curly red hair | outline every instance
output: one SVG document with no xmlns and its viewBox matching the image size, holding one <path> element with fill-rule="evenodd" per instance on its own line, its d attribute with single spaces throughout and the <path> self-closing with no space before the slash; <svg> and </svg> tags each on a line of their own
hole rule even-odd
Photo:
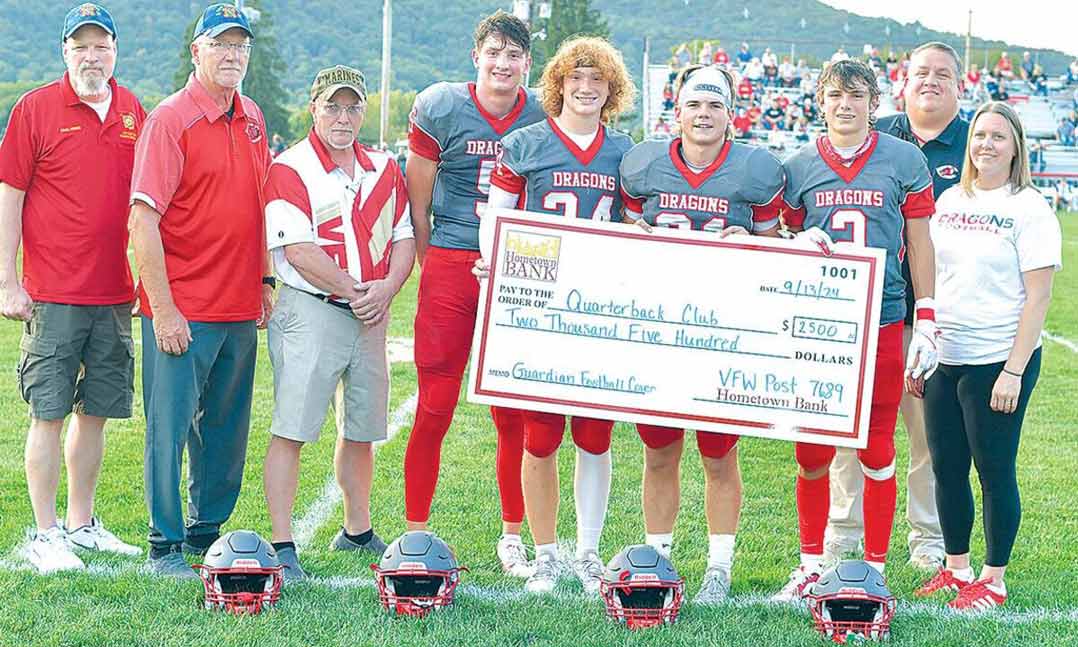
<svg viewBox="0 0 1078 647">
<path fill-rule="evenodd" d="M 631 108 L 635 95 L 635 88 L 620 52 L 606 39 L 594 36 L 579 36 L 564 41 L 544 68 L 540 84 L 543 108 L 548 115 L 555 116 L 560 115 L 563 105 L 563 86 L 565 78 L 577 67 L 596 67 L 609 83 L 609 95 L 602 109 L 600 118 L 603 123 L 610 123 L 617 115 Z"/>
</svg>

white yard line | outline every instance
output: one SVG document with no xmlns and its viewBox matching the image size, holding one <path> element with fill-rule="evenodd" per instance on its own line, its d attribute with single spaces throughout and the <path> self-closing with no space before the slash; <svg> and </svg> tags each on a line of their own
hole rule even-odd
<svg viewBox="0 0 1078 647">
<path fill-rule="evenodd" d="M 1053 334 L 1045 330 L 1042 334 L 1044 338 L 1061 345 L 1073 352 L 1078 353 L 1078 343 L 1070 340 L 1064 337 Z"/>
<path fill-rule="evenodd" d="M 303 517 L 297 520 L 293 526 L 293 536 L 298 552 L 302 552 L 309 547 L 317 530 L 323 526 L 334 512 L 341 500 L 342 494 L 336 481 L 335 476 L 331 474 L 323 487 L 321 494 L 309 507 Z M 415 392 L 392 412 L 388 426 L 386 439 L 375 444 L 375 451 L 381 445 L 392 440 L 408 423 L 414 413 L 418 400 L 418 392 Z"/>
</svg>

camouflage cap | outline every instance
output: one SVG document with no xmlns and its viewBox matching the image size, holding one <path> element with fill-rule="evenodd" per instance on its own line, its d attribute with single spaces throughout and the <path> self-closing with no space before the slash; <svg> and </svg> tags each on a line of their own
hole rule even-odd
<svg viewBox="0 0 1078 647">
<path fill-rule="evenodd" d="M 365 102 L 367 97 L 367 93 L 364 76 L 360 71 L 353 68 L 341 65 L 338 65 L 319 71 L 311 87 L 311 101 L 321 98 L 327 99 L 340 88 L 348 88 L 352 90 Z"/>
</svg>

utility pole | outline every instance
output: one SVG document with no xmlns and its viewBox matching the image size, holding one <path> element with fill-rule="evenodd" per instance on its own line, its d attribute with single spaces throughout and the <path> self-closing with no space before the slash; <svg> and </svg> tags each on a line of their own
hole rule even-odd
<svg viewBox="0 0 1078 647">
<path fill-rule="evenodd" d="M 971 47 L 972 17 L 973 12 L 971 8 L 968 13 L 968 21 L 965 42 L 964 62 L 967 67 L 970 63 Z M 965 70 L 959 70 L 960 76 L 965 73 Z"/>
<path fill-rule="evenodd" d="M 383 33 L 380 90 L 380 113 L 379 136 L 380 147 L 387 151 L 387 144 L 386 140 L 389 122 L 391 59 L 392 21 L 392 13 L 391 0 L 384 0 L 383 9 Z"/>
<path fill-rule="evenodd" d="M 542 29 L 537 32 L 531 31 L 538 19 L 550 19 L 552 11 L 551 1 L 547 0 L 514 0 L 511 13 L 526 23 L 533 39 L 542 41 L 547 38 L 546 30 Z M 524 79 L 524 87 L 529 85 L 531 72 L 530 67 Z"/>
<path fill-rule="evenodd" d="M 648 139 L 650 120 L 649 107 L 652 90 L 650 86 L 649 79 L 650 37 L 645 36 L 643 53 L 641 82 L 642 90 L 641 109 L 643 138 Z"/>
</svg>

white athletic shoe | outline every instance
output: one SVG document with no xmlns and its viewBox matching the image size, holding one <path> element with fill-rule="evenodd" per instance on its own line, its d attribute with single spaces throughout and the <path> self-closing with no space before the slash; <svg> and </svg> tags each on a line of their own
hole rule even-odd
<svg viewBox="0 0 1078 647">
<path fill-rule="evenodd" d="M 526 581 L 524 585 L 525 591 L 529 593 L 542 594 L 551 593 L 555 587 L 559 576 L 559 566 L 557 560 L 550 556 L 541 556 L 534 561 L 535 571 Z"/>
<path fill-rule="evenodd" d="M 604 566 L 598 554 L 593 551 L 588 551 L 583 558 L 575 559 L 572 564 L 572 568 L 575 575 L 580 581 L 586 594 L 593 595 L 599 592 Z"/>
<path fill-rule="evenodd" d="M 811 585 L 819 579 L 821 572 L 813 570 L 809 570 L 802 566 L 798 566 L 791 572 L 787 584 L 771 598 L 771 602 L 800 605 L 808 594 Z"/>
<path fill-rule="evenodd" d="M 728 598 L 731 586 L 731 574 L 725 567 L 717 566 L 710 566 L 706 571 L 699 591 L 694 600 L 694 604 L 720 604 Z"/>
<path fill-rule="evenodd" d="M 74 548 L 89 551 L 97 551 L 132 556 L 137 556 L 143 553 L 141 548 L 123 542 L 101 524 L 97 517 L 92 517 L 90 523 L 73 530 L 67 531 L 67 540 Z"/>
<path fill-rule="evenodd" d="M 528 559 L 527 551 L 523 543 L 518 539 L 510 539 L 503 536 L 496 545 L 496 552 L 504 572 L 512 577 L 529 578 L 535 573 L 536 569 L 534 562 Z"/>
<path fill-rule="evenodd" d="M 73 551 L 67 540 L 65 531 L 60 526 L 53 526 L 46 530 L 35 532 L 25 551 L 26 557 L 39 574 L 46 574 L 64 570 L 79 570 L 85 568 L 85 564 Z"/>
</svg>

